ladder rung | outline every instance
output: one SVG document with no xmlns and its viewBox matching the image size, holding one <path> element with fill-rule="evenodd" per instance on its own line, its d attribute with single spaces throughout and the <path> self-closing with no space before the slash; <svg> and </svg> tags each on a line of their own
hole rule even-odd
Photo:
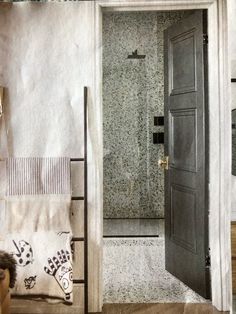
<svg viewBox="0 0 236 314">
<path fill-rule="evenodd" d="M 73 200 L 84 200 L 84 197 L 78 197 L 74 196 L 70 199 Z"/>
<path fill-rule="evenodd" d="M 73 280 L 73 284 L 84 284 L 85 282 L 85 280 L 81 280 L 75 279 Z"/>
<path fill-rule="evenodd" d="M 76 161 L 80 162 L 81 160 L 81 162 L 86 160 L 83 158 L 71 158 L 70 161 L 73 162 L 78 162 Z"/>
<path fill-rule="evenodd" d="M 72 241 L 76 242 L 80 242 L 84 241 L 84 237 L 72 237 Z"/>
</svg>

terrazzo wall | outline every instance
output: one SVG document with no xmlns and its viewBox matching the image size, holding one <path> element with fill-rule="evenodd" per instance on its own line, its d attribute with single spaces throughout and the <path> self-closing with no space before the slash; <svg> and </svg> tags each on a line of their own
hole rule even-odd
<svg viewBox="0 0 236 314">
<path fill-rule="evenodd" d="M 164 107 L 163 30 L 191 12 L 122 12 L 110 13 L 106 12 L 104 16 L 103 23 L 103 118 L 104 160 L 104 218 L 164 218 L 164 172 L 158 168 L 158 160 L 164 156 L 163 144 L 152 144 L 153 132 L 164 131 L 163 127 L 154 126 L 154 116 L 163 116 Z M 127 59 L 128 55 L 137 49 L 139 54 L 146 55 L 146 59 Z"/>
</svg>

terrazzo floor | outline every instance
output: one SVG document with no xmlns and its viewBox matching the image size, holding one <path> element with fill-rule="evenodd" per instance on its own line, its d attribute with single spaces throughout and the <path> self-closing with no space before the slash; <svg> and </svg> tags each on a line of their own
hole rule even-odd
<svg viewBox="0 0 236 314">
<path fill-rule="evenodd" d="M 137 304 L 131 303 L 133 304 L 105 304 L 103 307 L 102 313 L 96 313 L 99 314 L 156 314 L 216 314 L 220 313 L 229 314 L 229 312 L 220 312 L 209 303 L 205 304 L 201 303 L 202 304 L 196 304 L 188 303 L 184 304 L 176 303 L 152 304 L 148 303 L 142 304 L 141 303 Z"/>
<path fill-rule="evenodd" d="M 132 236 L 136 236 L 134 235 L 140 236 L 145 235 L 143 236 L 152 235 L 158 236 L 156 235 L 164 234 L 164 219 L 132 219 L 128 218 L 130 219 L 104 219 L 103 226 L 104 237 L 105 236 L 125 236 L 123 235 Z"/>
<path fill-rule="evenodd" d="M 162 220 L 162 226 L 158 231 L 162 230 L 160 237 L 156 238 L 104 238 L 104 263 L 103 267 L 104 271 L 104 303 L 193 303 L 206 303 L 207 301 L 189 288 L 165 270 L 164 263 L 164 220 Z"/>
</svg>

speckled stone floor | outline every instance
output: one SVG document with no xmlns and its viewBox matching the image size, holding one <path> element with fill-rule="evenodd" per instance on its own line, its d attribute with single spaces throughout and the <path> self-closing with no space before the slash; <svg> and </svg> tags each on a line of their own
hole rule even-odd
<svg viewBox="0 0 236 314">
<path fill-rule="evenodd" d="M 208 302 L 166 271 L 164 267 L 164 239 L 163 235 L 159 238 L 124 238 L 104 239 L 104 303 L 191 303 L 204 303 Z"/>
<path fill-rule="evenodd" d="M 103 232 L 104 236 L 122 236 L 127 235 L 132 236 L 139 235 L 137 236 L 146 235 L 144 236 L 151 235 L 155 235 L 155 236 L 159 235 L 159 236 L 164 234 L 164 219 L 104 219 L 103 228 Z"/>
<path fill-rule="evenodd" d="M 175 303 L 169 304 L 142 304 L 105 304 L 103 307 L 102 314 L 158 314 L 216 314 L 220 313 L 229 314 L 229 312 L 220 312 L 214 308 L 211 304 L 188 304 L 190 303 L 184 304 L 180 304 Z"/>
</svg>

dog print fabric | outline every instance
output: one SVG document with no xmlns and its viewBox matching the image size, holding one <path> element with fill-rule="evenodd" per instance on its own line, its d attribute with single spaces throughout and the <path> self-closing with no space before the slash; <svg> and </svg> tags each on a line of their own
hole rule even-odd
<svg viewBox="0 0 236 314">
<path fill-rule="evenodd" d="M 13 255 L 17 262 L 17 280 L 14 288 L 11 294 L 22 295 L 43 295 L 49 297 L 61 299 L 69 303 L 73 303 L 73 297 L 72 293 L 73 289 L 73 278 L 72 261 L 71 244 L 72 234 L 68 232 L 51 232 L 47 232 L 21 233 L 12 233 L 7 235 L 4 242 L 0 242 L 0 249 L 6 249 Z"/>
</svg>

